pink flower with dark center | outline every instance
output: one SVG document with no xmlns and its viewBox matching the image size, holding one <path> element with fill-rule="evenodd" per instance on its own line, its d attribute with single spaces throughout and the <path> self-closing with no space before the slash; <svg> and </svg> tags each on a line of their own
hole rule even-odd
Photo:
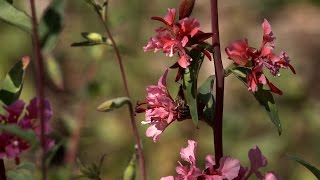
<svg viewBox="0 0 320 180">
<path fill-rule="evenodd" d="M 10 105 L 3 108 L 8 112 L 5 114 L 0 114 L 0 122 L 3 124 L 10 124 L 19 126 L 21 129 L 28 130 L 30 129 L 34 131 L 36 135 L 40 138 L 40 123 L 38 119 L 38 107 L 36 97 L 30 101 L 30 103 L 26 109 L 26 113 L 21 118 L 25 105 L 25 104 L 22 100 L 18 100 Z M 14 135 L 3 131 L 0 135 L 0 158 L 10 158 L 8 159 L 18 158 L 22 152 L 26 150 L 30 147 L 29 143 L 21 138 Z M 45 100 L 45 135 L 48 135 L 52 130 L 49 124 L 49 120 L 51 117 L 52 113 L 49 102 Z M 54 145 L 54 141 L 47 137 L 46 136 L 45 142 L 46 140 L 46 146 L 47 150 Z"/>
<path fill-rule="evenodd" d="M 239 65 L 251 68 L 247 75 L 248 89 L 249 91 L 253 92 L 257 91 L 259 85 L 263 85 L 267 84 L 272 92 L 276 93 L 281 95 L 282 93 L 279 89 L 268 80 L 263 71 L 263 67 L 267 68 L 273 76 L 280 76 L 279 72 L 281 68 L 286 69 L 289 67 L 295 75 L 295 69 L 290 65 L 290 61 L 288 56 L 285 52 L 281 52 L 278 56 L 274 51 L 275 44 L 274 43 L 275 38 L 272 31 L 271 26 L 265 18 L 262 25 L 263 33 L 263 38 L 260 49 L 249 47 L 247 39 L 241 40 L 237 40 L 231 43 L 225 50 L 229 58 Z"/>
<path fill-rule="evenodd" d="M 147 108 L 145 111 L 145 119 L 147 119 L 141 123 L 146 124 L 150 125 L 146 132 L 147 137 L 153 137 L 153 140 L 156 142 L 160 136 L 167 126 L 177 119 L 178 116 L 177 105 L 172 98 L 169 93 L 166 86 L 166 80 L 168 72 L 167 68 L 163 76 L 161 76 L 158 82 L 158 85 L 152 85 L 147 87 Z"/>
<path fill-rule="evenodd" d="M 150 39 L 147 45 L 143 47 L 144 51 L 154 50 L 154 52 L 161 50 L 167 55 L 165 56 L 173 57 L 174 54 L 178 54 L 179 58 L 178 62 L 177 62 L 180 68 L 187 68 L 190 64 L 192 60 L 188 54 L 187 47 L 191 47 L 193 45 L 211 37 L 211 33 L 205 33 L 200 30 L 200 26 L 199 22 L 195 19 L 187 17 L 175 22 L 176 10 L 174 9 L 168 9 L 168 11 L 164 18 L 158 17 L 152 17 L 153 20 L 157 20 L 162 22 L 167 26 L 156 29 L 156 35 Z"/>
</svg>

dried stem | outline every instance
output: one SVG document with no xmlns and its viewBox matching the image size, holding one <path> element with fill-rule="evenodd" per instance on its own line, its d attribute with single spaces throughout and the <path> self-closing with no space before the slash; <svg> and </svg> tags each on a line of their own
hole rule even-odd
<svg viewBox="0 0 320 180">
<path fill-rule="evenodd" d="M 6 176 L 6 171 L 4 161 L 3 159 L 0 159 L 0 180 L 6 180 L 7 179 Z"/>
<path fill-rule="evenodd" d="M 41 158 L 41 166 L 42 180 L 46 180 L 47 178 L 47 170 L 45 160 L 46 162 L 46 148 L 45 137 L 44 106 L 44 73 L 43 56 L 42 56 L 40 43 L 38 29 L 37 15 L 36 14 L 35 0 L 30 0 L 31 9 L 32 15 L 32 37 L 34 56 L 35 59 L 36 83 L 38 101 L 39 105 L 38 116 L 40 120 L 41 136 L 40 138 L 41 142 L 42 151 Z"/>
<path fill-rule="evenodd" d="M 145 161 L 143 153 L 142 146 L 138 130 L 137 129 L 134 113 L 133 108 L 131 103 L 129 106 L 129 107 L 131 122 L 131 124 L 133 131 L 136 143 L 138 146 L 139 163 L 140 165 L 142 180 L 146 180 L 146 176 Z M 99 17 L 103 24 L 108 36 L 112 43 L 112 45 L 116 54 L 117 58 L 121 73 L 121 75 L 127 97 L 131 99 L 129 92 L 128 85 L 125 73 L 122 59 L 118 48 L 108 27 L 106 23 L 105 15 L 99 14 Z"/>
<path fill-rule="evenodd" d="M 211 0 L 211 11 L 212 31 L 213 35 L 212 38 L 213 54 L 215 67 L 216 81 L 216 95 L 215 114 L 212 127 L 213 129 L 214 136 L 214 140 L 215 158 L 216 162 L 220 162 L 219 161 L 223 155 L 223 151 L 222 130 L 223 110 L 224 92 L 224 70 L 221 57 L 220 41 L 219 34 L 218 10 L 218 0 Z"/>
</svg>

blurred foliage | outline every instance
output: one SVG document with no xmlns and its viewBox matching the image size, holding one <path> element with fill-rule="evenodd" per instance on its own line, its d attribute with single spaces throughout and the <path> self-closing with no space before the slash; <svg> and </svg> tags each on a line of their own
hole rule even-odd
<svg viewBox="0 0 320 180">
<path fill-rule="evenodd" d="M 224 123 L 224 144 L 225 154 L 239 158 L 243 164 L 248 163 L 247 152 L 254 145 L 258 145 L 268 159 L 268 167 L 286 179 L 314 179 L 313 175 L 303 167 L 285 158 L 284 153 L 293 153 L 320 168 L 319 128 L 320 124 L 320 90 L 318 69 L 320 62 L 318 51 L 320 44 L 320 29 L 318 22 L 320 17 L 319 0 L 250 0 L 242 1 L 226 0 L 220 3 L 221 42 L 222 48 L 234 39 L 246 37 L 255 44 L 261 40 L 261 24 L 264 16 L 270 21 L 277 39 L 276 44 L 279 50 L 285 50 L 290 56 L 297 71 L 297 75 L 282 71 L 281 78 L 270 78 L 284 92 L 284 96 L 275 96 L 284 133 L 280 137 L 259 105 L 237 78 L 229 76 L 226 80 L 226 87 Z M 111 113 L 100 113 L 96 111 L 97 105 L 107 99 L 124 96 L 124 92 L 115 55 L 111 46 L 102 45 L 87 47 L 71 48 L 70 44 L 77 41 L 81 32 L 96 32 L 105 36 L 103 27 L 92 9 L 83 1 L 66 1 L 66 12 L 64 19 L 62 34 L 58 37 L 56 47 L 51 53 L 55 60 L 53 70 L 58 66 L 62 79 L 63 89 L 58 87 L 46 76 L 46 96 L 52 101 L 54 113 L 54 127 L 57 139 L 69 139 L 74 128 L 78 125 L 82 126 L 79 148 L 77 156 L 86 162 L 93 162 L 93 159 L 99 159 L 105 153 L 110 154 L 101 168 L 101 179 L 120 179 L 132 153 L 133 139 L 127 109 L 123 108 Z M 150 20 L 150 16 L 163 16 L 168 7 L 178 7 L 178 1 L 166 1 L 156 0 L 151 3 L 147 0 L 134 1 L 130 0 L 109 0 L 108 23 L 122 54 L 132 96 L 133 102 L 144 99 L 146 95 L 145 86 L 156 83 L 166 67 L 173 64 L 174 60 L 166 57 L 160 53 L 144 53 L 142 48 L 153 34 L 159 23 Z M 192 121 L 174 122 L 156 144 L 149 138 L 144 137 L 147 126 L 140 126 L 139 131 L 143 138 L 148 175 L 149 179 L 155 179 L 175 173 L 175 166 L 179 158 L 180 147 L 185 147 L 188 139 L 194 139 L 202 145 L 197 155 L 199 165 L 204 163 L 204 156 L 213 152 L 212 131 L 205 123 L 199 121 L 199 129 L 194 128 Z M 4 76 L 17 60 L 26 55 L 32 55 L 32 45 L 30 35 L 24 32 L 0 21 L 0 64 L 0 78 Z M 67 145 L 63 143 L 53 159 L 50 165 L 50 179 L 57 180 L 70 179 L 69 169 L 73 169 L 72 175 L 80 174 L 80 166 L 69 167 L 63 161 Z M 209 1 L 196 1 L 193 15 L 200 20 L 204 32 L 211 31 Z M 26 101 L 35 95 L 34 71 L 31 67 L 27 72 L 22 98 Z M 213 64 L 205 59 L 198 84 L 202 84 L 208 76 L 213 74 Z M 178 85 L 173 86 L 175 72 L 171 72 L 168 77 L 169 91 L 175 94 L 178 90 Z M 38 14 L 42 15 L 51 1 L 50 0 L 37 1 Z M 14 1 L 14 5 L 20 9 L 29 12 L 28 1 Z M 23 161 L 33 161 L 38 157 L 30 152 L 24 154 Z M 137 115 L 137 123 L 144 119 L 144 115 Z M 8 168 L 14 169 L 13 162 L 7 161 Z M 85 112 L 78 108 L 84 100 Z M 224 64 L 230 64 L 229 60 L 225 57 Z M 137 180 L 141 176 L 138 171 Z"/>
</svg>

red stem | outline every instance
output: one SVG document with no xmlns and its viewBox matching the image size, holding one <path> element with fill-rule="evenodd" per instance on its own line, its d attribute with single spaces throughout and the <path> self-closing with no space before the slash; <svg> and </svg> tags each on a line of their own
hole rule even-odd
<svg viewBox="0 0 320 180">
<path fill-rule="evenodd" d="M 215 67 L 216 83 L 216 93 L 215 114 L 213 124 L 214 141 L 215 157 L 216 162 L 219 163 L 219 161 L 223 156 L 223 152 L 222 129 L 223 112 L 224 90 L 224 70 L 221 57 L 220 41 L 219 34 L 218 10 L 218 0 L 211 0 L 211 11 L 212 31 L 213 35 L 212 38 L 213 54 Z"/>
<path fill-rule="evenodd" d="M 45 137 L 44 106 L 44 72 L 43 57 L 41 51 L 40 41 L 39 38 L 37 17 L 36 13 L 35 0 L 30 0 L 31 9 L 32 15 L 32 38 L 35 62 L 36 80 L 37 94 L 39 102 L 38 101 L 39 105 L 38 115 L 40 120 L 41 136 L 40 138 L 41 142 L 42 151 L 41 160 L 41 166 L 42 180 L 46 180 L 47 178 L 47 170 L 45 162 L 46 160 L 46 150 Z"/>
<path fill-rule="evenodd" d="M 6 173 L 4 161 L 3 159 L 0 159 L 0 180 L 6 180 L 7 178 L 6 177 Z"/>
<path fill-rule="evenodd" d="M 130 104 L 129 107 L 130 116 L 131 120 L 131 124 L 136 143 L 138 147 L 139 162 L 141 171 L 142 180 L 146 180 L 147 176 L 146 175 L 145 162 L 145 158 L 144 158 L 142 146 L 138 130 L 137 129 L 134 113 L 132 104 Z M 118 48 L 108 27 L 106 23 L 106 19 L 100 13 L 99 15 L 100 19 L 102 22 L 107 33 L 108 37 L 111 41 L 116 54 L 121 73 L 121 75 L 126 94 L 126 95 L 130 100 L 131 98 L 129 92 L 128 85 L 125 73 L 122 59 Z"/>
</svg>

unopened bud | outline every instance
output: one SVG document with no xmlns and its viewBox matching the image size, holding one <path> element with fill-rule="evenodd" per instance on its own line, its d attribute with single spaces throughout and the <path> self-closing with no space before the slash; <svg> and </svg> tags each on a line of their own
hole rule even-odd
<svg viewBox="0 0 320 180">
<path fill-rule="evenodd" d="M 186 17 L 189 17 L 192 12 L 192 11 L 194 7 L 195 0 L 181 0 L 179 10 L 179 19 L 182 19 Z"/>
</svg>

